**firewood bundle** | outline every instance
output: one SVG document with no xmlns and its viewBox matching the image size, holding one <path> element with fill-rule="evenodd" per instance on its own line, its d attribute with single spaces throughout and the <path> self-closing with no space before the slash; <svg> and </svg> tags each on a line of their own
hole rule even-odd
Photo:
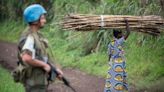
<svg viewBox="0 0 164 92">
<path fill-rule="evenodd" d="M 160 34 L 161 30 L 161 27 L 163 30 L 164 26 L 164 19 L 163 19 L 159 16 L 152 15 L 150 16 L 139 16 L 121 15 L 92 15 L 76 14 L 72 15 L 66 16 L 61 24 L 64 29 L 80 31 L 91 31 L 103 29 L 125 29 L 126 27 L 125 19 L 128 20 L 129 26 L 132 31 L 147 33 L 149 34 L 156 35 Z"/>
</svg>

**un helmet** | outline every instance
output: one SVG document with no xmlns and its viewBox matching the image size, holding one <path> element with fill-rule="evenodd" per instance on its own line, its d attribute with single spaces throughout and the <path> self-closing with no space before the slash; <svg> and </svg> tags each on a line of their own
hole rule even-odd
<svg viewBox="0 0 164 92">
<path fill-rule="evenodd" d="M 47 12 L 44 8 L 44 7 L 39 4 L 35 4 L 28 6 L 24 11 L 24 13 L 23 14 L 25 22 L 29 23 L 32 22 L 38 21 L 40 17 L 42 14 L 46 14 Z"/>
</svg>

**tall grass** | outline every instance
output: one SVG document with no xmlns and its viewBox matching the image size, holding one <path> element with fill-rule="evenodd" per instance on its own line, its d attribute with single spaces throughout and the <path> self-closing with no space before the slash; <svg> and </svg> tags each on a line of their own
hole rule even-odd
<svg viewBox="0 0 164 92">
<path fill-rule="evenodd" d="M 128 40 L 126 46 L 127 55 L 126 53 L 127 61 L 127 67 L 129 78 L 129 82 L 133 84 L 136 84 L 137 88 L 141 88 L 148 87 L 154 83 L 156 81 L 157 81 L 164 76 L 164 64 L 162 63 L 164 59 L 164 45 L 163 47 L 164 41 L 163 42 L 164 36 L 161 36 L 156 38 L 149 36 L 144 37 L 141 41 L 141 33 L 140 35 L 132 34 Z M 162 82 L 161 84 L 163 84 Z"/>
<path fill-rule="evenodd" d="M 100 49 L 97 53 L 93 51 L 90 55 L 83 56 L 84 45 L 92 39 L 94 32 L 79 32 L 65 31 L 59 28 L 56 24 L 61 20 L 64 15 L 71 13 L 75 13 L 106 14 L 119 14 L 142 15 L 146 15 L 153 14 L 160 15 L 160 8 L 154 0 L 150 2 L 144 7 L 140 7 L 139 1 L 129 0 L 104 0 L 93 6 L 93 4 L 87 0 L 78 0 L 80 1 L 72 0 L 56 0 L 54 3 L 54 10 L 55 12 L 54 19 L 52 19 L 52 23 L 48 24 L 45 28 L 41 30 L 46 36 L 49 40 L 50 45 L 51 43 L 52 50 L 54 54 L 56 62 L 60 63 L 64 67 L 68 67 L 77 68 L 85 72 L 96 75 L 101 76 L 105 78 L 108 68 L 107 45 L 112 37 L 112 33 L 111 30 L 101 30 L 97 33 L 97 37 L 101 36 L 101 44 Z M 148 88 L 152 86 L 155 83 L 162 85 L 164 84 L 162 80 L 164 76 L 164 62 L 163 64 L 164 58 L 164 38 L 163 34 L 158 37 L 154 37 L 147 35 L 136 33 L 131 32 L 131 34 L 125 44 L 125 49 L 127 62 L 128 80 L 130 85 L 134 85 L 137 89 Z M 13 41 L 15 42 L 18 38 L 21 31 L 24 27 L 24 23 L 23 25 L 22 22 L 7 21 L 4 23 L 0 23 L 0 39 L 5 40 Z"/>
<path fill-rule="evenodd" d="M 8 20 L 2 23 L 0 23 L 0 40 L 10 41 L 14 42 L 18 42 L 16 41 L 18 40 L 21 33 L 24 29 L 22 28 L 24 28 L 24 24 L 21 24 L 24 22 L 18 21 L 16 22 L 12 20 Z"/>
<path fill-rule="evenodd" d="M 25 92 L 22 85 L 20 84 L 18 84 L 14 83 L 13 79 L 12 79 L 11 75 L 8 71 L 3 69 L 0 67 L 0 92 Z"/>
</svg>

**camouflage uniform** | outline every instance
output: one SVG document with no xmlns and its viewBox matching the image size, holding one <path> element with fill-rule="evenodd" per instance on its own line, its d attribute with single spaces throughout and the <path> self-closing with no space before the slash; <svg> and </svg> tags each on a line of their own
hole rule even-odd
<svg viewBox="0 0 164 92">
<path fill-rule="evenodd" d="M 25 41 L 24 45 L 23 45 L 21 50 L 21 54 L 25 52 L 31 54 L 33 59 L 37 59 L 42 61 L 46 61 L 45 64 L 48 60 L 48 55 L 46 50 L 47 46 L 47 42 L 43 40 L 45 40 L 45 38 L 38 32 L 32 32 L 29 30 L 24 33 L 23 34 L 20 40 L 20 44 L 23 41 Z M 25 67 L 28 67 L 25 70 L 25 75 L 22 77 L 24 77 L 22 82 L 24 85 L 26 92 L 46 92 L 48 82 L 47 81 L 47 76 L 48 76 L 46 72 L 41 68 L 31 66 L 27 64 L 24 63 L 26 62 L 22 62 Z M 33 41 L 29 41 L 30 37 L 33 38 Z M 30 49 L 32 48 L 33 50 Z"/>
</svg>

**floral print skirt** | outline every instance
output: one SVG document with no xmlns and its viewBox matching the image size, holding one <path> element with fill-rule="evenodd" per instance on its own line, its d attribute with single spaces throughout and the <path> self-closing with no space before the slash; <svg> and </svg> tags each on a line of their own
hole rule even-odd
<svg viewBox="0 0 164 92">
<path fill-rule="evenodd" d="M 125 68 L 126 70 L 126 66 L 125 63 L 126 65 L 125 61 L 126 63 L 125 59 L 120 56 L 119 57 L 113 58 L 111 58 L 109 62 L 109 66 L 107 78 L 105 84 L 104 92 L 128 92 L 128 87 L 126 79 L 127 78 L 127 74 Z"/>
</svg>

